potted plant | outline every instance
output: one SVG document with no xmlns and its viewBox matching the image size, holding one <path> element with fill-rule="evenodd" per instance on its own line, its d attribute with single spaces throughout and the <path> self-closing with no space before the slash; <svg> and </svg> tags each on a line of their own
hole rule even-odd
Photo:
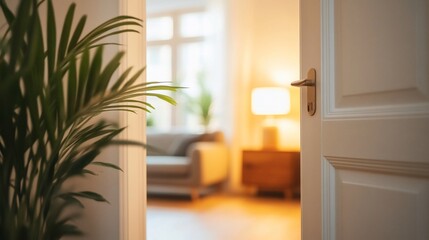
<svg viewBox="0 0 429 240">
<path fill-rule="evenodd" d="M 212 113 L 213 97 L 211 92 L 206 85 L 205 80 L 204 73 L 200 72 L 197 76 L 198 90 L 198 94 L 195 96 L 189 95 L 185 95 L 187 99 L 188 107 L 190 111 L 198 116 L 201 123 L 204 127 L 207 132 L 208 129 L 213 116 Z"/>
<path fill-rule="evenodd" d="M 5 1 L 0 1 L 1 12 L 6 21 L 0 41 L 0 239 L 15 240 L 50 240 L 59 239 L 64 236 L 83 234 L 71 221 L 76 215 L 68 210 L 72 207 L 84 208 L 80 199 L 85 198 L 103 202 L 107 201 L 99 193 L 87 191 L 68 191 L 63 188 L 63 184 L 72 177 L 94 174 L 87 167 L 92 164 L 118 169 L 115 165 L 101 162 L 96 159 L 102 149 L 110 144 L 130 144 L 130 142 L 114 140 L 123 129 L 114 124 L 95 117 L 106 111 L 121 111 L 150 110 L 152 105 L 135 97 L 148 95 L 157 97 L 174 104 L 174 99 L 159 93 L 159 90 L 174 91 L 178 88 L 166 84 L 151 82 L 141 84 L 135 83 L 143 70 L 139 70 L 134 73 L 129 69 L 122 73 L 115 75 L 124 53 L 118 52 L 108 63 L 103 63 L 103 50 L 106 46 L 114 43 L 106 43 L 107 37 L 128 32 L 137 32 L 141 25 L 141 20 L 128 16 L 118 16 L 105 22 L 83 35 L 86 19 L 84 15 L 75 23 L 75 4 L 70 5 L 61 29 L 57 34 L 56 18 L 52 0 L 20 0 L 16 11 L 10 8 Z M 46 7 L 47 23 L 42 22 L 39 13 L 41 7 Z"/>
</svg>

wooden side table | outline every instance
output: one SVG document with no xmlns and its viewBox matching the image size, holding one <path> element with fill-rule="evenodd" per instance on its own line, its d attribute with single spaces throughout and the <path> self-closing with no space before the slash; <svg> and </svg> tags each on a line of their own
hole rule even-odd
<svg viewBox="0 0 429 240">
<path fill-rule="evenodd" d="M 246 186 L 256 187 L 259 190 L 279 191 L 283 191 L 286 197 L 293 197 L 294 189 L 299 189 L 300 183 L 300 152 L 295 152 L 280 150 L 243 150 L 242 155 L 242 183 Z"/>
</svg>

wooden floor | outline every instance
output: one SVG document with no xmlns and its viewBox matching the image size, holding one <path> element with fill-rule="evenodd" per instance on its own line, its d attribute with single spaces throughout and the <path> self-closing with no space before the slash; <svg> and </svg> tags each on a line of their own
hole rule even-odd
<svg viewBox="0 0 429 240">
<path fill-rule="evenodd" d="M 173 198 L 149 197 L 147 209 L 147 239 L 150 240 L 300 240 L 301 225 L 300 222 L 300 203 L 298 199 L 288 200 L 279 197 L 208 195 L 195 202 L 190 201 L 188 198 Z"/>
</svg>

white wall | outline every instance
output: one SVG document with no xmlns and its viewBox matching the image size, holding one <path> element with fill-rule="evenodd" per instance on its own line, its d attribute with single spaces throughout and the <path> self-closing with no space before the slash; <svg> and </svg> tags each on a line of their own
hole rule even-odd
<svg viewBox="0 0 429 240">
<path fill-rule="evenodd" d="M 226 87 L 227 92 L 225 102 L 225 115 L 223 119 L 224 123 L 224 130 L 229 141 L 231 153 L 229 184 L 229 190 L 234 192 L 241 188 L 241 149 L 243 138 L 243 130 L 248 126 L 245 96 L 249 88 L 252 53 L 253 36 L 252 25 L 254 16 L 254 1 L 244 0 L 237 0 L 233 1 L 223 0 L 223 6 L 225 13 L 225 49 L 226 53 L 224 62 L 227 64 L 226 73 L 227 80 Z"/>
</svg>

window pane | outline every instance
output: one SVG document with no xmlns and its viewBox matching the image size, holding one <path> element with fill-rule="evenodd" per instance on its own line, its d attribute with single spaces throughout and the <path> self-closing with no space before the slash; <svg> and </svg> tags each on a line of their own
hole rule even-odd
<svg viewBox="0 0 429 240">
<path fill-rule="evenodd" d="M 147 81 L 151 82 L 156 81 L 172 81 L 172 69 L 171 65 L 172 53 L 171 47 L 168 45 L 163 45 L 159 46 L 148 46 L 147 51 Z M 147 101 L 155 107 L 155 110 L 149 113 L 147 117 L 151 119 L 153 123 L 152 126 L 158 129 L 169 129 L 172 123 L 172 106 L 157 98 L 153 97 L 147 97 Z M 164 94 L 170 92 L 163 92 Z"/>
<path fill-rule="evenodd" d="M 203 72 L 205 67 L 204 49 L 204 43 L 200 42 L 195 43 L 181 44 L 178 49 L 178 69 L 180 84 L 184 86 L 188 87 L 188 91 L 192 94 L 198 93 L 198 85 L 197 83 L 198 77 L 204 74 Z"/>
<path fill-rule="evenodd" d="M 147 51 L 147 75 L 148 81 L 172 81 L 172 69 L 171 65 L 172 59 L 172 53 L 171 46 L 167 45 L 161 45 L 159 46 L 148 46 Z"/>
<path fill-rule="evenodd" d="M 180 35 L 183 37 L 190 37 L 203 36 L 204 34 L 204 27 L 205 15 L 202 11 L 197 13 L 190 13 L 184 14 L 180 16 Z"/>
<path fill-rule="evenodd" d="M 188 97 L 180 100 L 187 104 L 178 105 L 179 111 L 181 113 L 178 117 L 181 124 L 189 128 L 194 128 L 202 125 L 197 111 L 189 108 L 190 104 L 185 101 L 198 98 L 201 91 L 199 81 L 206 81 L 205 64 L 206 59 L 205 56 L 205 44 L 202 42 L 195 42 L 197 43 L 180 44 L 178 50 L 178 69 L 180 85 L 186 87 L 183 91 Z"/>
<path fill-rule="evenodd" d="M 163 40 L 167 40 L 172 38 L 173 34 L 173 21 L 171 17 L 167 16 L 164 17 L 150 18 L 147 19 L 147 41 Z"/>
</svg>

